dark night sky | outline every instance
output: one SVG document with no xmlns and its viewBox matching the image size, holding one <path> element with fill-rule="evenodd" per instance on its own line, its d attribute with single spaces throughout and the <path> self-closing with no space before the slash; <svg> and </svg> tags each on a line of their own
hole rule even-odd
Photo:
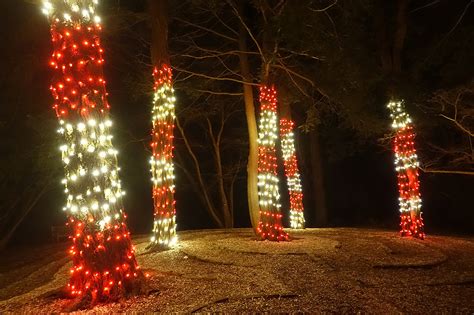
<svg viewBox="0 0 474 315">
<path fill-rule="evenodd" d="M 2 0 L 0 7 L 2 13 L 0 32 L 4 43 L 0 51 L 2 78 L 0 88 L 0 121 L 18 121 L 32 115 L 47 113 L 54 119 L 54 114 L 50 107 L 48 57 L 50 53 L 48 22 L 36 6 L 17 0 Z M 341 226 L 372 226 L 387 227 L 395 231 L 398 227 L 398 194 L 391 152 L 378 146 L 376 139 L 370 140 L 353 154 L 339 159 L 328 158 L 333 144 L 327 139 L 323 139 L 323 161 L 329 212 L 332 225 Z M 150 96 L 136 97 L 130 92 L 124 78 L 124 69 L 133 65 L 130 60 L 125 63 L 121 56 L 108 48 L 107 43 L 118 43 L 126 48 L 128 38 L 119 33 L 110 34 L 106 32 L 104 40 L 106 47 L 106 74 L 112 107 L 111 114 L 115 123 L 115 140 L 120 153 L 119 162 L 122 169 L 122 179 L 126 192 L 125 207 L 129 217 L 129 225 L 132 233 L 147 233 L 151 230 L 152 214 L 148 165 L 148 155 L 142 140 L 148 136 Z M 453 176 L 438 176 L 421 174 L 421 189 L 427 233 L 474 233 L 474 209 L 471 195 L 474 190 L 473 180 L 469 177 Z M 45 241 L 49 235 L 50 225 L 62 225 L 66 217 L 61 210 L 64 198 L 59 178 L 55 187 L 47 193 L 19 227 L 12 243 L 24 243 L 27 236 L 37 233 L 36 241 Z M 177 173 L 176 194 L 179 230 L 214 227 L 209 217 L 186 181 L 184 174 L 178 169 Z M 414 32 L 422 32 L 423 25 L 429 25 L 430 32 L 422 34 L 435 37 L 453 25 L 459 15 L 459 7 L 464 7 L 464 1 L 443 1 L 439 7 L 418 15 L 414 23 Z M 236 226 L 249 226 L 244 173 L 236 189 Z M 104 1 L 107 6 L 115 7 L 118 3 L 138 11 L 144 7 L 142 1 Z M 305 203 L 310 227 L 313 218 L 310 192 Z M 300 147 L 309 141 L 307 135 L 301 134 L 297 140 Z M 32 138 L 30 132 L 14 132 L 17 137 Z M 409 49 L 421 48 L 422 42 L 415 44 L 408 38 Z M 474 5 L 465 17 L 472 25 Z M 4 148 L 0 150 L 3 159 L 12 154 Z M 303 183 L 307 178 L 305 160 L 303 156 Z M 177 90 L 178 107 L 186 105 L 180 103 L 182 92 Z M 0 142 L 12 135 L 7 132 L 2 132 Z M 57 168 L 61 167 L 59 151 L 57 155 Z M 54 129 L 44 127 L 44 132 L 54 133 Z M 471 67 L 474 63 L 466 59 L 466 67 Z M 18 147 L 24 145 L 22 139 L 17 138 Z M 281 192 L 285 204 L 285 191 L 283 186 Z M 177 151 L 182 149 L 177 141 Z M 446 23 L 437 23 L 445 18 Z M 103 26 L 107 29 L 107 18 Z M 349 135 L 344 141 L 351 141 Z"/>
</svg>

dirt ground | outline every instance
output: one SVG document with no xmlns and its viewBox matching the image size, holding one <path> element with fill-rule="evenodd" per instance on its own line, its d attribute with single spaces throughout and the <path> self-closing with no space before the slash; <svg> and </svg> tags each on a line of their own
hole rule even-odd
<svg viewBox="0 0 474 315">
<path fill-rule="evenodd" d="M 244 312 L 379 313 L 383 314 L 406 313 L 421 314 L 444 313 L 472 314 L 474 310 L 474 238 L 461 238 L 429 235 L 425 241 L 402 238 L 392 231 L 338 228 L 297 230 L 289 230 L 294 239 L 290 242 L 278 243 L 256 241 L 250 229 L 192 231 L 179 233 L 179 246 L 167 251 L 146 253 L 147 238 L 135 238 L 138 261 L 151 275 L 149 282 L 151 293 L 114 303 L 98 305 L 92 309 L 80 311 L 85 313 L 136 312 Z M 23 312 L 38 314 L 59 312 L 65 309 L 70 301 L 52 293 L 66 285 L 70 263 L 66 253 L 67 244 L 57 244 L 39 248 L 19 250 L 3 253 L 0 259 L 0 313 Z"/>
</svg>

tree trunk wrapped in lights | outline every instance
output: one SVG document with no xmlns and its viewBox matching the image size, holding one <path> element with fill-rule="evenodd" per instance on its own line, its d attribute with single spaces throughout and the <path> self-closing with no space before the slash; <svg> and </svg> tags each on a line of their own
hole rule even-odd
<svg viewBox="0 0 474 315">
<path fill-rule="evenodd" d="M 172 162 L 173 152 L 173 137 L 175 112 L 174 105 L 175 99 L 172 86 L 172 76 L 171 69 L 168 65 L 163 65 L 160 70 L 154 69 L 155 84 L 154 89 L 155 93 L 152 114 L 153 127 L 151 144 L 153 155 L 151 159 L 151 170 L 153 178 L 154 222 L 152 244 L 156 244 L 162 246 L 170 246 L 177 242 L 176 231 L 175 209 L 174 192 L 174 170 Z"/>
<path fill-rule="evenodd" d="M 263 84 L 260 88 L 260 100 L 261 108 L 258 144 L 259 148 L 258 175 L 258 189 L 260 213 L 260 218 L 257 232 L 262 240 L 281 241 L 288 240 L 288 234 L 284 232 L 281 222 L 282 214 L 280 213 L 278 177 L 277 176 L 277 162 L 275 145 L 278 138 L 277 97 L 275 87 L 268 87 Z"/>
<path fill-rule="evenodd" d="M 290 227 L 296 229 L 303 229 L 305 224 L 302 188 L 298 166 L 294 141 L 294 123 L 291 119 L 282 118 L 280 121 L 280 128 L 281 140 L 282 154 L 284 162 L 284 167 L 286 176 L 290 201 Z"/>
<path fill-rule="evenodd" d="M 43 11 L 50 17 L 53 51 L 50 64 L 54 72 L 53 81 L 50 89 L 54 98 L 54 107 L 60 123 L 59 132 L 62 142 L 60 148 L 65 171 L 63 182 L 67 199 L 64 209 L 69 215 L 68 225 L 71 227 L 73 244 L 69 251 L 72 256 L 73 264 L 68 288 L 71 295 L 92 302 L 112 300 L 141 289 L 143 277 L 136 260 L 128 229 L 125 222 L 126 216 L 121 201 L 123 194 L 118 172 L 117 153 L 112 143 L 111 128 L 112 124 L 109 118 L 109 107 L 103 74 L 103 51 L 100 41 L 100 20 L 95 11 L 97 0 L 65 1 L 43 1 Z"/>
<path fill-rule="evenodd" d="M 152 28 L 151 57 L 154 68 L 153 72 L 154 84 L 154 95 L 152 111 L 152 156 L 150 160 L 153 186 L 154 216 L 153 234 L 151 240 L 151 247 L 169 247 L 176 243 L 177 239 L 176 232 L 175 204 L 174 195 L 175 190 L 174 181 L 173 150 L 173 138 L 175 115 L 175 98 L 172 83 L 172 71 L 169 65 L 169 56 L 167 47 L 168 35 L 167 4 L 167 0 L 149 0 L 149 10 Z"/>
<path fill-rule="evenodd" d="M 415 136 L 410 116 L 404 110 L 403 102 L 399 101 L 392 101 L 387 105 L 390 111 L 392 120 L 392 126 L 396 131 L 396 133 L 393 144 L 395 156 L 395 164 L 398 175 L 399 199 L 400 209 L 401 215 L 400 232 L 402 236 L 412 236 L 418 238 L 423 239 L 425 235 L 421 209 L 421 201 L 419 189 L 418 159 L 414 145 L 414 140 Z"/>
</svg>

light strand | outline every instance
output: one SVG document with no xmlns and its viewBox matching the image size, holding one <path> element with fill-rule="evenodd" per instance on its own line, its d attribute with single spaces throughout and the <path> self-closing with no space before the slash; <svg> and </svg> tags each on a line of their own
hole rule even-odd
<svg viewBox="0 0 474 315">
<path fill-rule="evenodd" d="M 71 237 L 73 244 L 69 251 L 73 261 L 68 289 L 72 296 L 90 296 L 92 302 L 115 299 L 125 294 L 143 276 L 136 261 L 128 229 L 125 222 L 126 218 L 121 200 L 124 195 L 118 173 L 117 152 L 112 143 L 111 127 L 112 123 L 109 118 L 106 85 L 103 75 L 103 50 L 100 43 L 100 35 L 101 28 L 97 18 L 91 18 L 97 1 L 58 1 L 43 1 L 46 12 L 50 18 L 53 52 L 50 63 L 54 74 L 50 90 L 54 99 L 53 107 L 58 117 L 60 125 L 58 131 L 63 142 L 60 147 L 66 177 L 62 181 L 65 187 L 66 203 L 64 210 L 68 212 L 69 219 L 67 224 L 71 229 Z M 64 11 L 61 15 L 58 10 Z"/>
<path fill-rule="evenodd" d="M 288 235 L 283 229 L 281 222 L 281 217 L 279 199 L 280 198 L 277 173 L 277 165 L 275 145 L 278 138 L 277 127 L 277 97 L 275 88 L 261 85 L 260 90 L 260 106 L 261 110 L 260 115 L 258 146 L 259 150 L 258 171 L 258 190 L 260 213 L 259 225 L 256 229 L 262 240 L 267 239 L 273 241 L 281 241 L 288 240 Z"/>
<path fill-rule="evenodd" d="M 395 155 L 395 168 L 398 174 L 399 200 L 401 224 L 400 225 L 400 232 L 402 236 L 412 236 L 417 238 L 424 239 L 424 226 L 421 209 L 421 196 L 419 190 L 419 176 L 418 171 L 419 163 L 414 144 L 415 135 L 413 131 L 412 121 L 409 115 L 404 111 L 403 101 L 391 101 L 387 106 L 390 110 L 392 121 L 392 126 L 395 130 L 396 134 L 393 142 L 393 146 Z"/>
<path fill-rule="evenodd" d="M 154 88 L 154 96 L 152 112 L 152 156 L 150 160 L 153 186 L 154 214 L 154 219 L 153 234 L 151 240 L 152 244 L 167 247 L 173 246 L 177 242 L 176 227 L 176 217 L 174 194 L 175 190 L 174 181 L 173 152 L 173 137 L 175 114 L 175 101 L 174 90 L 172 86 L 172 70 L 168 65 L 164 64 L 160 69 L 154 68 L 153 75 L 155 81 Z"/>
<path fill-rule="evenodd" d="M 300 178 L 294 141 L 294 121 L 284 118 L 280 120 L 280 128 L 281 140 L 282 154 L 284 162 L 284 166 L 290 201 L 290 227 L 296 229 L 303 229 L 305 224 L 302 187 Z"/>
</svg>

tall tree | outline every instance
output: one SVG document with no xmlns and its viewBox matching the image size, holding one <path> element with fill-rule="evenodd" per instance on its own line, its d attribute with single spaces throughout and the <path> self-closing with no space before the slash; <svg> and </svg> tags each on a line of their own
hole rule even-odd
<svg viewBox="0 0 474 315">
<path fill-rule="evenodd" d="M 395 163 L 398 176 L 400 215 L 400 232 L 402 236 L 413 236 L 417 238 L 424 239 L 424 224 L 421 215 L 421 201 L 419 188 L 418 169 L 419 164 L 414 143 L 415 136 L 413 132 L 412 121 L 409 115 L 405 112 L 402 101 L 391 101 L 388 105 L 391 115 L 393 121 L 392 125 L 396 133 L 393 142 L 393 148 L 395 155 Z"/>
<path fill-rule="evenodd" d="M 122 203 L 123 193 L 118 173 L 117 152 L 112 144 L 111 123 L 103 72 L 104 57 L 100 39 L 100 18 L 96 15 L 97 1 L 88 0 L 79 2 L 51 1 L 44 0 L 43 11 L 50 19 L 53 50 L 52 58 L 50 64 L 54 72 L 51 90 L 54 100 L 53 107 L 58 117 L 60 126 L 58 131 L 62 141 L 60 148 L 65 172 L 64 184 L 67 197 L 64 209 L 69 215 L 68 224 L 71 228 L 71 237 L 73 244 L 69 251 L 73 261 L 70 280 L 68 285 L 69 293 L 81 302 L 96 302 L 116 299 L 141 289 L 143 281 L 143 274 L 138 266 L 127 226 L 125 222 L 126 216 Z"/>
<path fill-rule="evenodd" d="M 282 222 L 282 216 L 279 201 L 280 197 L 279 188 L 279 182 L 277 172 L 277 165 L 276 144 L 278 140 L 278 132 L 277 93 L 271 76 L 272 56 L 276 51 L 276 42 L 273 38 L 271 25 L 269 22 L 270 7 L 266 1 L 262 0 L 260 6 L 264 25 L 263 30 L 264 34 L 260 51 L 262 51 L 262 73 L 259 98 L 260 102 L 260 111 L 259 134 L 258 140 L 259 156 L 258 165 L 260 218 L 257 233 L 261 239 L 275 241 L 282 241 L 290 239 L 288 235 L 283 229 Z"/>
<path fill-rule="evenodd" d="M 249 212 L 252 226 L 256 232 L 258 226 L 259 218 L 258 187 L 258 145 L 257 140 L 258 134 L 255 111 L 253 88 L 251 84 L 252 80 L 247 51 L 247 33 L 245 21 L 245 2 L 241 1 L 240 0 L 237 13 L 239 14 L 241 21 L 239 24 L 238 41 L 239 47 L 239 53 L 240 69 L 244 83 L 243 84 L 243 95 L 245 107 L 245 111 L 247 122 L 249 148 L 249 152 L 247 166 L 247 193 Z"/>
<path fill-rule="evenodd" d="M 151 241 L 153 246 L 157 245 L 165 247 L 171 246 L 177 241 L 176 230 L 176 216 L 174 195 L 175 191 L 173 157 L 173 147 L 175 111 L 175 98 L 172 83 L 172 74 L 167 46 L 168 38 L 167 0 L 148 0 L 152 28 L 151 51 L 151 56 L 153 68 L 154 86 L 154 95 L 152 111 L 152 140 L 151 144 L 152 150 L 151 167 L 153 186 L 154 216 L 153 235 Z"/>
<path fill-rule="evenodd" d="M 305 224 L 302 187 L 298 162 L 295 145 L 294 125 L 295 125 L 291 115 L 291 109 L 287 101 L 282 97 L 280 97 L 280 104 L 279 108 L 280 120 L 279 128 L 281 140 L 281 149 L 289 196 L 290 204 L 290 228 L 300 229 L 304 228 Z"/>
<path fill-rule="evenodd" d="M 395 136 L 393 141 L 396 169 L 398 177 L 401 229 L 401 236 L 412 236 L 424 239 L 424 225 L 421 210 L 421 199 L 419 190 L 418 157 L 415 150 L 413 126 L 411 118 L 405 111 L 403 104 L 400 88 L 402 69 L 402 53 L 407 32 L 408 18 L 407 18 L 410 0 L 399 0 L 395 8 L 395 15 L 393 19 L 389 13 L 393 11 L 384 4 L 379 4 L 376 22 L 378 26 L 379 50 L 382 67 L 387 81 L 387 95 L 389 99 L 388 107 L 393 121 L 392 126 L 395 130 Z M 385 21 L 393 21 L 393 26 Z"/>
</svg>

